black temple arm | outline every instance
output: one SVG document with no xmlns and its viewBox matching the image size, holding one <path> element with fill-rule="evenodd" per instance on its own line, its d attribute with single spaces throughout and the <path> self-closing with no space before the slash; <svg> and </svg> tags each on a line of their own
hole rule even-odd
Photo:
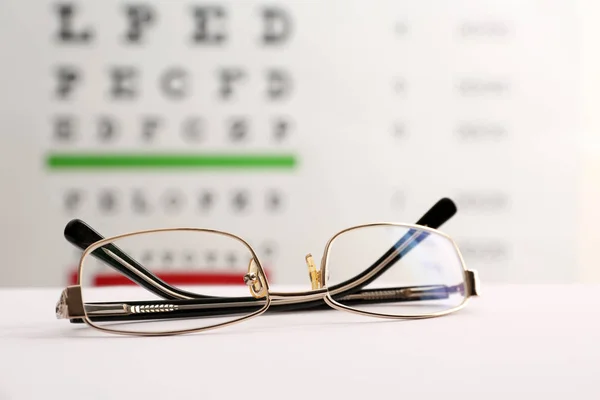
<svg viewBox="0 0 600 400">
<path fill-rule="evenodd" d="M 442 198 L 433 206 L 418 220 L 416 224 L 436 229 L 440 227 L 456 214 L 457 210 L 456 204 L 452 200 L 448 198 Z"/>
<path fill-rule="evenodd" d="M 186 300 L 127 301 L 123 302 L 89 303 L 85 304 L 87 315 L 93 321 L 117 321 L 170 319 L 211 317 L 229 315 L 248 315 L 264 306 L 264 300 L 258 300 L 252 297 L 223 298 L 213 298 Z M 464 285 L 450 286 L 440 285 L 413 286 L 379 289 L 368 289 L 349 295 L 342 299 L 345 305 L 393 302 L 408 302 L 445 299 L 455 292 L 464 292 Z M 313 302 L 311 307 L 306 307 L 306 303 L 297 304 L 298 308 L 293 308 L 288 305 L 272 303 L 267 312 L 274 313 L 295 310 L 311 311 L 329 308 L 323 301 Z M 70 320 L 74 322 L 84 322 L 79 318 Z"/>
</svg>

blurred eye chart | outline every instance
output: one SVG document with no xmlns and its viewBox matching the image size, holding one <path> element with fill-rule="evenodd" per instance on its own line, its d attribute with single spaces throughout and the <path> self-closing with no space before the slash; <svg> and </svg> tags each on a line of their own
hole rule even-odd
<svg viewBox="0 0 600 400">
<path fill-rule="evenodd" d="M 275 283 L 308 284 L 304 255 L 311 252 L 318 263 L 326 241 L 337 232 L 352 225 L 381 221 L 413 223 L 442 196 L 455 199 L 460 212 L 441 229 L 457 241 L 469 268 L 477 269 L 486 281 L 572 281 L 576 274 L 577 147 L 578 119 L 576 24 L 574 5 L 566 1 L 282 1 L 37 1 L 0 5 L 2 67 L 0 101 L 3 259 L 0 274 L 1 285 L 63 285 L 73 282 L 80 253 L 63 238 L 64 225 L 72 218 L 81 218 L 106 237 L 148 228 L 198 227 L 222 230 L 241 236 L 254 247 Z M 164 243 L 159 247 L 133 249 L 135 258 L 167 270 L 186 270 L 192 278 L 200 264 L 217 278 L 248 267 L 226 249 L 184 248 L 178 243 Z"/>
</svg>

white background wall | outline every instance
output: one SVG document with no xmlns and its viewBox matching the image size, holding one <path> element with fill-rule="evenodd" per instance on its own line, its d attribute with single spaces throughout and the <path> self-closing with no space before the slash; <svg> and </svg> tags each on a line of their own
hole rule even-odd
<svg viewBox="0 0 600 400">
<path fill-rule="evenodd" d="M 335 1 L 319 2 L 283 1 L 276 3 L 291 16 L 294 29 L 290 40 L 278 48 L 265 48 L 258 40 L 262 27 L 260 1 L 223 2 L 228 14 L 226 30 L 231 39 L 222 47 L 192 46 L 188 40 L 195 27 L 190 2 L 151 2 L 158 17 L 143 46 L 128 46 L 120 39 L 127 26 L 121 2 L 77 1 L 76 29 L 92 25 L 96 35 L 92 45 L 74 46 L 55 41 L 58 24 L 53 2 L 45 1 L 0 5 L 1 52 L 0 97 L 2 221 L 0 231 L 4 261 L 0 269 L 0 285 L 64 285 L 78 256 L 62 237 L 62 229 L 69 218 L 82 217 L 107 236 L 150 227 L 193 225 L 228 230 L 248 238 L 266 258 L 278 283 L 306 282 L 303 255 L 308 252 L 319 254 L 326 240 L 337 231 L 353 224 L 382 220 L 414 222 L 437 198 L 448 195 L 459 202 L 459 216 L 445 227 L 463 249 L 467 263 L 489 281 L 600 281 L 595 252 L 598 247 L 600 160 L 598 104 L 598 7 L 592 1 L 554 1 L 473 2 Z M 49 152 L 147 152 L 167 149 L 182 152 L 270 152 L 295 154 L 299 163 L 294 170 L 264 173 L 187 171 L 183 173 L 63 172 L 46 168 L 45 158 Z M 108 69 L 115 66 L 135 66 L 140 74 L 139 95 L 134 101 L 111 100 Z M 175 102 L 160 94 L 157 78 L 175 65 L 189 72 L 192 95 Z M 73 98 L 64 101 L 55 96 L 55 67 L 68 64 L 78 66 L 84 77 Z M 284 102 L 265 101 L 264 71 L 279 68 L 292 78 L 292 93 Z M 219 100 L 218 70 L 240 67 L 247 76 L 233 100 Z M 104 114 L 115 118 L 122 129 L 116 144 L 98 144 L 95 121 Z M 64 143 L 54 140 L 53 122 L 60 115 L 71 115 L 78 120 L 77 141 Z M 153 144 L 141 143 L 139 127 L 142 115 L 159 115 L 164 125 Z M 203 141 L 192 143 L 181 137 L 180 125 L 189 115 L 201 118 L 206 127 Z M 247 142 L 231 143 L 226 125 L 236 116 L 247 116 L 251 129 Z M 277 117 L 292 121 L 290 133 L 283 141 L 274 141 L 269 123 Z M 156 210 L 145 216 L 131 211 L 132 195 L 139 189 Z M 108 189 L 114 194 L 119 207 L 109 214 L 98 208 L 98 197 Z M 201 211 L 197 202 L 206 190 L 215 197 L 214 208 Z M 236 212 L 232 202 L 240 191 L 250 200 L 244 212 Z M 82 196 L 77 206 L 67 211 L 64 200 L 73 189 Z M 163 202 L 173 193 L 185 204 L 174 213 Z M 264 202 L 273 191 L 281 198 L 281 208 L 270 210 Z M 465 136 L 465 126 L 476 126 L 477 135 Z"/>
</svg>

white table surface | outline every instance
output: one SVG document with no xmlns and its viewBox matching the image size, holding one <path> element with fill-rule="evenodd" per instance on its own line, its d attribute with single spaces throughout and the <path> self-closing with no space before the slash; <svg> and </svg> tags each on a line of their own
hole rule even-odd
<svg viewBox="0 0 600 400">
<path fill-rule="evenodd" d="M 0 301 L 3 317 L 0 322 L 0 399 L 115 399 L 119 398 L 196 399 L 316 399 L 466 399 L 600 399 L 600 286 L 485 285 L 481 297 L 473 299 L 464 310 L 451 316 L 418 321 L 386 321 L 335 311 L 269 315 L 219 330 L 175 337 L 128 337 L 105 334 L 85 326 L 55 319 L 54 308 L 61 289 L 0 289 Z"/>
</svg>

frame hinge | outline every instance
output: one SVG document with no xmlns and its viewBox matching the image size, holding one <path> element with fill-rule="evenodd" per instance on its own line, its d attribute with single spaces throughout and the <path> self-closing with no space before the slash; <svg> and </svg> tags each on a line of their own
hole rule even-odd
<svg viewBox="0 0 600 400">
<path fill-rule="evenodd" d="M 83 318 L 85 315 L 81 293 L 81 286 L 76 285 L 74 286 L 70 286 L 62 291 L 59 301 L 57 302 L 55 310 L 57 319 Z"/>
<path fill-rule="evenodd" d="M 480 284 L 477 271 L 471 270 L 466 270 L 466 274 L 467 294 L 469 296 L 478 296 L 480 293 Z"/>
</svg>

